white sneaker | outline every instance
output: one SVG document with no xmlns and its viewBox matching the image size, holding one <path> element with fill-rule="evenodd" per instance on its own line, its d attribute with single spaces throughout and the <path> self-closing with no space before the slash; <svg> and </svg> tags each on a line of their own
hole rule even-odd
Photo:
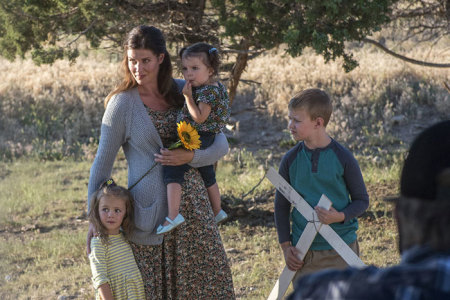
<svg viewBox="0 0 450 300">
<path fill-rule="evenodd" d="M 178 214 L 172 221 L 170 218 L 166 217 L 166 219 L 169 223 L 170 224 L 163 226 L 164 225 L 160 225 L 157 229 L 157 234 L 162 234 L 167 233 L 171 231 L 181 224 L 185 222 L 185 221 L 184 217 L 180 214 Z"/>
</svg>

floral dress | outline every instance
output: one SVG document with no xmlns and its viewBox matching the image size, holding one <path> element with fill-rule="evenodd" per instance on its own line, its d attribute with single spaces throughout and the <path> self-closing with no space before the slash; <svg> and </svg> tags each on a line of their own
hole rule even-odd
<svg viewBox="0 0 450 300">
<path fill-rule="evenodd" d="M 182 186 L 182 198 L 180 208 L 180 212 L 184 217 L 186 221 L 171 232 L 165 235 L 163 243 L 159 245 L 143 245 L 131 244 L 137 263 L 143 277 L 146 299 L 235 299 L 231 273 L 218 228 L 214 221 L 214 217 L 203 181 L 198 171 L 192 167 L 185 175 L 185 181 Z M 150 116 L 161 137 L 163 143 L 166 147 L 176 140 L 176 121 L 178 110 L 174 109 L 163 112 L 155 111 L 147 108 Z"/>
</svg>

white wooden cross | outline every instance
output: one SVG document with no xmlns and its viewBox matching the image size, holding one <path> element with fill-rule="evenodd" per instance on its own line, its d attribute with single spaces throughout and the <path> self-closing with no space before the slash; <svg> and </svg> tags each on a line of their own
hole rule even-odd
<svg viewBox="0 0 450 300">
<path fill-rule="evenodd" d="M 270 168 L 266 176 L 274 185 L 295 207 L 308 221 L 312 219 L 313 223 L 309 221 L 295 247 L 299 250 L 299 259 L 303 260 L 317 233 L 320 233 L 324 238 L 348 264 L 350 266 L 362 268 L 366 265 L 362 261 L 329 225 L 323 224 L 318 221 L 318 217 L 315 211 L 292 187 L 274 168 Z M 270 294 L 268 300 L 282 299 L 292 280 L 296 272 L 289 270 L 286 265 Z M 319 201 L 318 206 L 328 209 L 331 207 L 331 201 L 323 194 Z"/>
</svg>

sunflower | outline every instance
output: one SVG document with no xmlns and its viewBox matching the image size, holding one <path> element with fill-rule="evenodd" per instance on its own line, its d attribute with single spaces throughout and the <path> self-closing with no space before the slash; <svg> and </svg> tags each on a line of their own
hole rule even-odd
<svg viewBox="0 0 450 300">
<path fill-rule="evenodd" d="M 177 130 L 180 140 L 173 144 L 169 147 L 169 150 L 177 148 L 183 145 L 187 150 L 190 150 L 199 149 L 201 144 L 200 137 L 196 129 L 190 124 L 185 122 L 186 121 L 182 121 L 178 123 L 177 124 Z"/>
</svg>

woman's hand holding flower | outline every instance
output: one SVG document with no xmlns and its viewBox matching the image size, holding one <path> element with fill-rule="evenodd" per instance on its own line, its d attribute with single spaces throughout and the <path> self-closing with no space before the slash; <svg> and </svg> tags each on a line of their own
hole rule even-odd
<svg viewBox="0 0 450 300">
<path fill-rule="evenodd" d="M 176 149 L 170 150 L 163 148 L 162 147 L 159 154 L 157 153 L 154 154 L 155 158 L 155 161 L 164 165 L 176 166 L 185 164 L 191 162 L 194 156 L 194 152 L 193 151 L 189 151 L 182 148 L 178 148 Z"/>
</svg>

